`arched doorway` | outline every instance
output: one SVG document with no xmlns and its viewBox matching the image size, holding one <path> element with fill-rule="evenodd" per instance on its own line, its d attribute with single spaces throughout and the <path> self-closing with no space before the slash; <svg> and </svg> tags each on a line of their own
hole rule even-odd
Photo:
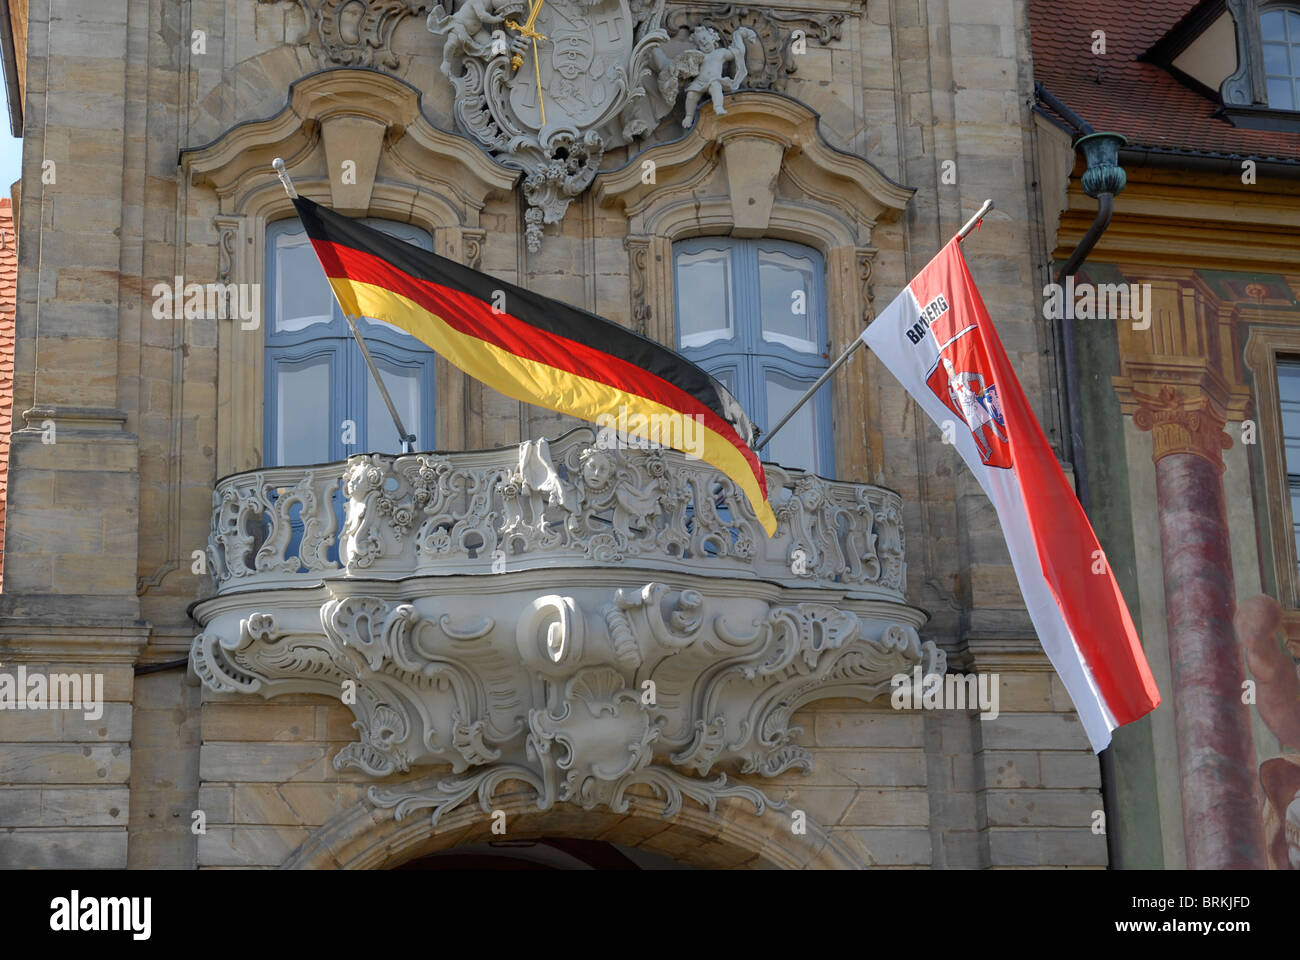
<svg viewBox="0 0 1300 960">
<path fill-rule="evenodd" d="M 456 847 L 412 860 L 393 868 L 397 870 L 525 870 L 685 870 L 691 867 L 671 858 L 649 851 L 601 840 L 567 837 L 542 837 L 537 839 L 513 840 L 495 840 L 482 843 Z"/>
<path fill-rule="evenodd" d="M 507 835 L 493 836 L 490 818 L 473 804 L 457 809 L 434 826 L 428 816 L 412 816 L 398 822 L 390 811 L 359 802 L 320 827 L 282 864 L 282 869 L 393 869 L 430 860 L 412 869 L 445 869 L 449 862 L 432 862 L 436 855 L 508 858 L 512 848 L 514 858 L 556 863 L 554 853 L 538 845 L 543 841 L 594 841 L 605 846 L 583 847 L 584 853 L 616 862 L 613 853 L 625 856 L 643 870 L 668 866 L 714 869 L 855 869 L 871 865 L 870 856 L 808 819 L 806 834 L 793 834 L 789 814 L 771 809 L 759 817 L 745 801 L 723 800 L 714 811 L 688 805 L 672 817 L 662 817 L 663 802 L 632 797 L 627 812 L 616 813 L 603 808 L 588 810 L 566 803 L 539 811 L 531 790 L 494 798 L 493 808 L 506 813 Z"/>
</svg>

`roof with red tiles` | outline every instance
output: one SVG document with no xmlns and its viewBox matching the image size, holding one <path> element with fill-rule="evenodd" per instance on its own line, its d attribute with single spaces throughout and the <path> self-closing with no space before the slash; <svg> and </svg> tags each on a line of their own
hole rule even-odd
<svg viewBox="0 0 1300 960">
<path fill-rule="evenodd" d="M 12 206 L 9 198 L 1 198 L 0 203 L 0 584 L 2 584 L 3 564 L 5 505 L 7 498 L 7 477 L 13 401 L 14 374 L 15 319 L 17 284 L 17 255 Z"/>
<path fill-rule="evenodd" d="M 1160 65 L 1138 59 L 1176 28 L 1186 29 L 1202 0 L 1030 0 L 1030 18 L 1035 80 L 1097 130 L 1122 133 L 1133 147 L 1210 155 L 1300 161 L 1300 134 L 1239 128 L 1217 114 L 1222 104 Z M 1093 31 L 1105 31 L 1106 54 L 1093 55 Z"/>
</svg>

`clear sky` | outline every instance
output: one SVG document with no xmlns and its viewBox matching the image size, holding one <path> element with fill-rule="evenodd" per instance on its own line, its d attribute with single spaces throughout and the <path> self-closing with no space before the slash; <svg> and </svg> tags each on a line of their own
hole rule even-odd
<svg viewBox="0 0 1300 960">
<path fill-rule="evenodd" d="M 21 177 L 21 159 L 22 141 L 10 136 L 8 116 L 0 112 L 0 197 L 9 197 L 11 185 Z"/>
</svg>

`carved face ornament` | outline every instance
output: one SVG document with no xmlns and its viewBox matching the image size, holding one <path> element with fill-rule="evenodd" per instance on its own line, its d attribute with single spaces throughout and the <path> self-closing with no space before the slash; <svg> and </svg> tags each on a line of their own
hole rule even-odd
<svg viewBox="0 0 1300 960">
<path fill-rule="evenodd" d="M 692 34 L 692 38 L 703 53 L 709 53 L 716 49 L 720 41 L 719 35 L 711 28 L 702 25 L 694 29 Z"/>
<path fill-rule="evenodd" d="M 611 455 L 607 452 L 596 448 L 589 448 L 581 453 L 581 467 L 584 484 L 587 490 L 594 492 L 602 490 L 608 486 L 614 477 L 615 469 Z"/>
</svg>

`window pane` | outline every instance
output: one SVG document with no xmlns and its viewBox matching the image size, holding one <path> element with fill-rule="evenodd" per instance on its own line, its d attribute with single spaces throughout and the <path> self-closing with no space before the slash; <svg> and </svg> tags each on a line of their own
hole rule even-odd
<svg viewBox="0 0 1300 960">
<path fill-rule="evenodd" d="M 331 357 L 321 356 L 300 362 L 278 361 L 276 372 L 276 411 L 277 463 L 281 465 L 318 463 L 330 461 L 330 444 L 332 425 L 330 421 Z"/>
<path fill-rule="evenodd" d="M 420 369 L 395 365 L 375 356 L 375 361 L 393 402 L 408 432 L 413 433 L 425 448 L 429 445 L 423 434 L 419 417 L 420 405 Z M 365 443 L 365 452 L 400 453 L 402 449 L 395 424 L 369 369 L 364 367 L 367 384 L 367 417 Z"/>
<path fill-rule="evenodd" d="M 274 251 L 276 296 L 274 332 L 295 332 L 317 323 L 329 323 L 332 317 L 334 299 L 328 282 L 304 231 L 298 230 L 276 234 Z"/>
<path fill-rule="evenodd" d="M 764 457 L 783 465 L 818 472 L 818 440 L 815 419 L 816 403 L 815 399 L 805 404 L 781 430 L 764 451 Z M 765 370 L 768 429 L 775 425 L 804 393 L 811 382 L 800 381 L 774 370 Z"/>
<path fill-rule="evenodd" d="M 1296 109 L 1292 86 L 1292 82 L 1288 79 L 1270 78 L 1267 81 L 1267 97 L 1269 107 L 1274 109 L 1291 110 Z"/>
<path fill-rule="evenodd" d="M 816 311 L 819 307 L 814 301 L 815 288 L 814 260 L 810 257 L 795 257 L 783 251 L 760 249 L 758 253 L 761 308 L 762 334 L 764 340 L 779 343 L 802 352 L 818 353 Z"/>
<path fill-rule="evenodd" d="M 415 340 L 409 333 L 385 321 L 379 320 L 372 318 L 362 318 L 359 327 L 362 337 L 366 336 L 372 331 L 385 331 L 396 335 L 400 337 L 407 337 Z"/>
<path fill-rule="evenodd" d="M 427 231 L 415 225 L 408 223 L 377 218 L 364 218 L 361 222 L 387 235 L 398 239 L 427 251 L 432 251 L 432 240 Z"/>
<path fill-rule="evenodd" d="M 1285 34 L 1284 11 L 1272 11 L 1261 15 L 1261 34 L 1263 40 L 1285 40 Z"/>
<path fill-rule="evenodd" d="M 734 275 L 731 249 L 719 248 L 690 252 L 678 252 L 676 260 L 676 291 L 679 344 L 683 347 L 698 347 L 714 341 L 731 339 L 734 335 L 732 291 Z"/>
<path fill-rule="evenodd" d="M 1287 45 L 1278 43 L 1263 44 L 1264 51 L 1265 69 L 1266 73 L 1271 75 L 1290 76 L 1290 66 Z"/>
<path fill-rule="evenodd" d="M 1287 470 L 1289 474 L 1300 475 L 1300 363 L 1288 362 L 1279 362 L 1278 367 L 1279 392 L 1286 457 Z"/>
</svg>

